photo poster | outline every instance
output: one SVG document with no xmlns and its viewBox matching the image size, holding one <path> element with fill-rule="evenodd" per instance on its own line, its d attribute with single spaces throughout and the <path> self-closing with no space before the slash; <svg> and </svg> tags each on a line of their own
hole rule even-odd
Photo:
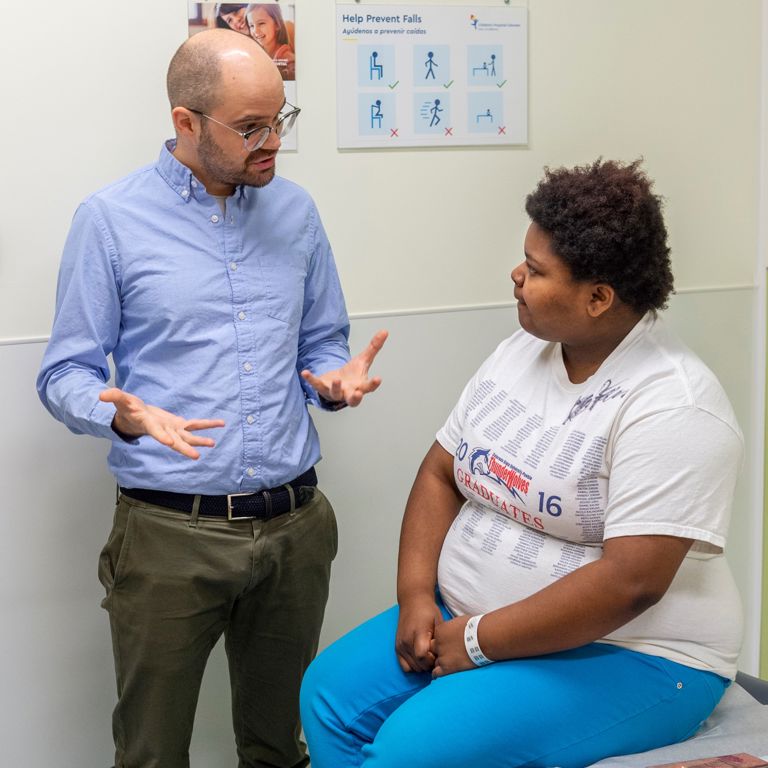
<svg viewBox="0 0 768 768">
<path fill-rule="evenodd" d="M 290 104 L 297 105 L 295 68 L 296 56 L 296 35 L 295 4 L 283 2 L 259 3 L 221 3 L 208 0 L 197 2 L 190 0 L 188 4 L 188 28 L 190 37 L 201 31 L 217 28 L 231 29 L 255 39 L 273 59 L 282 76 L 286 101 Z M 282 150 L 297 150 L 297 125 L 282 140 Z"/>
<path fill-rule="evenodd" d="M 517 6 L 487 7 L 424 5 L 375 5 L 362 3 L 337 5 L 337 91 L 339 148 L 384 148 L 430 146 L 515 145 L 527 144 L 527 8 Z"/>
</svg>

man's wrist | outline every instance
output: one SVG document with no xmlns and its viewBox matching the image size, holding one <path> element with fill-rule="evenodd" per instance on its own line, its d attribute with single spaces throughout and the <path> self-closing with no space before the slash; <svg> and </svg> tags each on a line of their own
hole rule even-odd
<svg viewBox="0 0 768 768">
<path fill-rule="evenodd" d="M 116 423 L 117 421 L 117 416 L 116 414 L 111 423 L 111 429 L 119 438 L 125 442 L 130 443 L 135 443 L 138 441 L 139 435 L 131 435 L 126 433 L 119 429 Z"/>
<path fill-rule="evenodd" d="M 347 402 L 344 400 L 337 401 L 329 400 L 318 393 L 319 401 L 322 409 L 332 411 L 337 411 L 347 407 Z"/>
</svg>

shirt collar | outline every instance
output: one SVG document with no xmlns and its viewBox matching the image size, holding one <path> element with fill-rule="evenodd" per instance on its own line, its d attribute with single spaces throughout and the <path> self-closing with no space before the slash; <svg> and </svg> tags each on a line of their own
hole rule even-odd
<svg viewBox="0 0 768 768">
<path fill-rule="evenodd" d="M 186 202 L 195 197 L 208 196 L 204 186 L 194 175 L 190 169 L 178 160 L 173 154 L 176 144 L 176 139 L 169 139 L 163 145 L 156 166 L 158 172 L 168 185 L 172 189 Z M 244 185 L 239 185 L 235 192 L 235 196 L 247 199 L 250 188 Z"/>
</svg>

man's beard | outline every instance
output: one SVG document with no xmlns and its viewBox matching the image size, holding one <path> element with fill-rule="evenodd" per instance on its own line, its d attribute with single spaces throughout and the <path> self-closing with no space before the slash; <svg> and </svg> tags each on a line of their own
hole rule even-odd
<svg viewBox="0 0 768 768">
<path fill-rule="evenodd" d="M 212 138 L 204 126 L 201 135 L 200 142 L 198 146 L 198 161 L 207 178 L 218 183 L 235 186 L 243 185 L 255 187 L 262 187 L 271 182 L 275 174 L 274 165 L 265 170 L 257 171 L 249 171 L 247 165 L 243 162 L 238 163 L 227 159 L 226 154 Z M 247 156 L 246 161 L 251 158 L 252 153 Z"/>
</svg>

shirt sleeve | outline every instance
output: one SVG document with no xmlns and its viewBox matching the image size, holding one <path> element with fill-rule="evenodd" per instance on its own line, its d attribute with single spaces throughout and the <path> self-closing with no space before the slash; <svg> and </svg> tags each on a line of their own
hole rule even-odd
<svg viewBox="0 0 768 768">
<path fill-rule="evenodd" d="M 312 234 L 311 240 L 313 244 L 305 287 L 302 319 L 299 334 L 299 343 L 297 363 L 297 372 L 306 369 L 317 375 L 342 367 L 351 358 L 348 343 L 350 327 L 343 294 L 330 244 L 314 204 L 310 211 Z M 316 391 L 300 378 L 306 396 L 314 405 L 327 409 L 321 402 Z"/>
<path fill-rule="evenodd" d="M 695 539 L 694 550 L 717 554 L 725 546 L 734 490 L 742 458 L 743 448 L 741 435 L 718 417 L 696 406 L 685 406 L 652 414 L 633 422 L 618 434 L 609 468 L 609 485 L 604 534 L 604 538 L 632 535 L 666 535 Z"/>
<path fill-rule="evenodd" d="M 64 249 L 58 279 L 56 305 L 53 328 L 37 380 L 37 392 L 43 404 L 55 418 L 61 421 L 74 433 L 121 439 L 110 428 L 116 410 L 112 404 L 102 403 L 98 398 L 110 377 L 108 357 L 116 343 L 120 322 L 120 300 L 113 258 L 114 250 L 104 224 L 93 205 L 86 202 L 76 211 Z"/>
</svg>

